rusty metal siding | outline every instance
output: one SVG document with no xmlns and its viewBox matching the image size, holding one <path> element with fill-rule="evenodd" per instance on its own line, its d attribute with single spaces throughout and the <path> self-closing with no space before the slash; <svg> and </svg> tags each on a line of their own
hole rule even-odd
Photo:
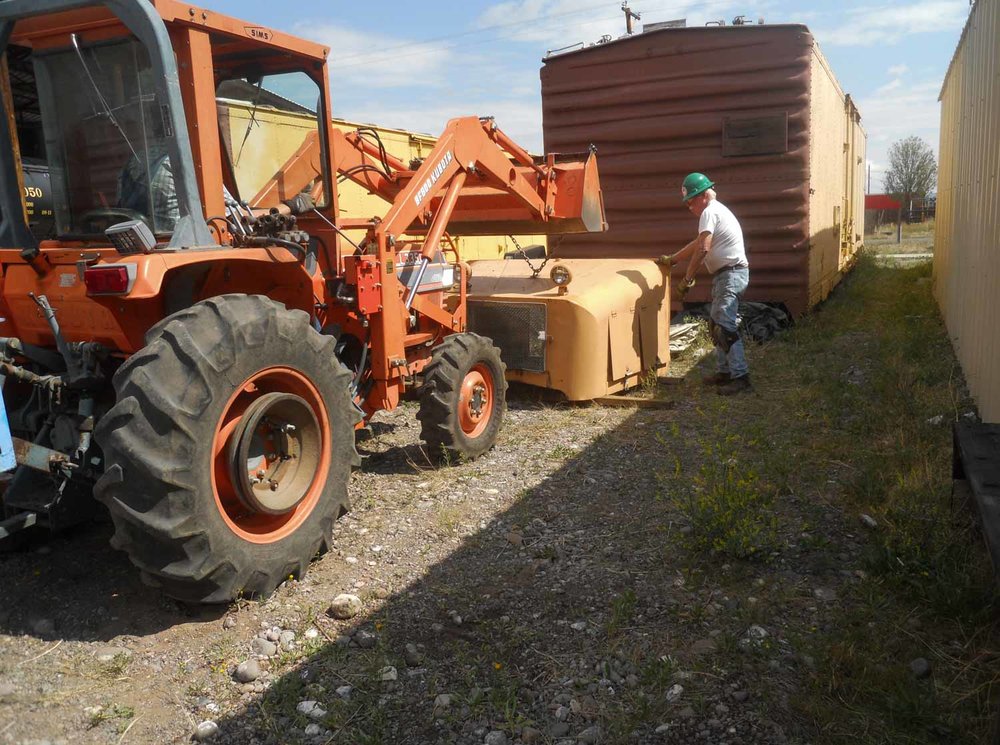
<svg viewBox="0 0 1000 745">
<path fill-rule="evenodd" d="M 597 147 L 602 186 L 610 229 L 605 234 L 570 236 L 549 241 L 555 255 L 581 257 L 652 257 L 677 250 L 696 235 L 697 221 L 680 202 L 679 184 L 689 171 L 704 171 L 716 182 L 719 199 L 733 210 L 743 226 L 751 268 L 751 285 L 747 299 L 784 302 L 796 315 L 810 307 L 810 188 L 825 189 L 824 183 L 810 183 L 810 120 L 812 63 L 816 43 L 806 27 L 799 25 L 671 29 L 646 33 L 546 59 L 541 72 L 545 152 L 578 151 L 593 143 Z M 787 116 L 787 151 L 773 154 L 726 156 L 723 148 L 725 120 Z M 709 283 L 704 276 L 686 299 L 699 303 L 709 299 Z"/>
<path fill-rule="evenodd" d="M 983 421 L 1000 423 L 1000 239 L 1000 87 L 997 83 L 1000 78 L 1000 0 L 978 0 L 973 8 L 943 84 L 941 95 L 941 124 L 934 266 L 934 290 L 971 392 L 978 405 Z"/>
</svg>

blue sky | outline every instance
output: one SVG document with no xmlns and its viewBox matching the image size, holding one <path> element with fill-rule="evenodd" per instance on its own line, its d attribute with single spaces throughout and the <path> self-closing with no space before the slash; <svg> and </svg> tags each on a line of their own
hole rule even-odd
<svg viewBox="0 0 1000 745">
<path fill-rule="evenodd" d="M 419 4 L 397 1 L 370 3 L 301 0 L 289 5 L 268 0 L 201 0 L 211 9 L 319 41 L 331 47 L 333 108 L 338 117 L 437 134 L 449 117 L 461 115 L 496 115 L 499 125 L 530 150 L 542 149 L 539 78 L 540 60 L 549 49 L 625 33 L 620 0 L 529 0 L 445 2 Z M 857 100 L 869 138 L 868 153 L 872 169 L 872 191 L 879 191 L 890 143 L 914 133 L 938 150 L 939 90 L 969 10 L 968 0 L 917 0 L 910 2 L 855 0 L 796 3 L 785 0 L 707 0 L 699 3 L 676 0 L 629 0 L 632 9 L 642 14 L 640 24 L 686 17 L 690 26 L 741 14 L 770 23 L 805 23 L 810 27 L 844 89 Z"/>
</svg>

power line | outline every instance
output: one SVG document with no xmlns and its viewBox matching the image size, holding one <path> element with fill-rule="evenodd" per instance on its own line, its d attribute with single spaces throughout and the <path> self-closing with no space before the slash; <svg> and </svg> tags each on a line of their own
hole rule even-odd
<svg viewBox="0 0 1000 745">
<path fill-rule="evenodd" d="M 500 29 L 504 29 L 535 24 L 566 16 L 577 15 L 606 7 L 609 3 L 605 2 L 598 5 L 593 5 L 529 20 L 523 20 L 493 25 L 445 36 L 383 48 L 373 54 L 361 53 L 333 59 L 331 63 L 334 69 L 341 69 L 362 66 L 386 59 L 387 52 L 414 47 L 425 47 L 436 42 L 453 40 L 458 38 Z M 429 54 L 445 49 L 450 49 L 461 45 L 465 42 L 454 42 L 429 49 L 419 49 L 407 54 L 392 55 L 393 59 L 398 59 Z M 692 3 L 683 5 L 663 8 L 658 12 L 677 11 L 692 9 Z M 592 19 L 593 23 L 614 20 L 620 16 L 620 10 L 613 16 L 604 16 Z M 498 39 L 501 35 L 491 35 L 488 39 Z M 361 60 L 356 62 L 350 62 L 350 60 Z M 651 0 L 654 5 L 656 0 Z"/>
<path fill-rule="evenodd" d="M 341 58 L 342 61 L 360 58 L 367 59 L 377 59 L 383 57 L 386 52 L 416 46 L 420 46 L 486 32 L 494 30 L 520 26 L 530 24 L 540 20 L 544 20 L 583 13 L 607 7 L 608 1 L 602 3 L 584 7 L 573 10 L 529 20 L 521 20 L 491 25 L 456 33 L 415 42 L 408 42 L 380 49 L 377 54 L 365 53 L 358 53 Z"/>
</svg>

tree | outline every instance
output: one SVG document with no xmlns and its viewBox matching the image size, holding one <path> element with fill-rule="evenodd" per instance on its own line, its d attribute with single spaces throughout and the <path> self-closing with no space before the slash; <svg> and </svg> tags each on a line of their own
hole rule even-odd
<svg viewBox="0 0 1000 745">
<path fill-rule="evenodd" d="M 893 143 L 889 151 L 889 166 L 883 180 L 886 191 L 901 200 L 905 207 L 913 197 L 922 198 L 936 185 L 937 167 L 933 151 L 929 145 L 917 136 L 911 136 Z"/>
</svg>

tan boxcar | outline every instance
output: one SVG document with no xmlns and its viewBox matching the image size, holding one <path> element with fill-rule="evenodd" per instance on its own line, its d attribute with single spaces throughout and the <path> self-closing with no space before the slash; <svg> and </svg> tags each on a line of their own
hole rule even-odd
<svg viewBox="0 0 1000 745">
<path fill-rule="evenodd" d="M 314 115 L 306 111 L 288 110 L 265 105 L 255 108 L 245 101 L 220 99 L 219 108 L 225 144 L 230 147 L 241 192 L 253 195 L 298 148 L 307 134 L 315 131 Z M 346 133 L 364 126 L 377 132 L 388 153 L 406 162 L 414 158 L 422 158 L 433 149 L 436 137 L 409 131 L 334 118 L 333 125 Z M 339 184 L 339 207 L 342 214 L 353 218 L 384 214 L 386 204 L 353 182 L 345 181 Z M 454 239 L 464 260 L 502 258 L 505 253 L 516 250 L 510 236 L 461 236 Z M 534 244 L 546 244 L 546 235 L 522 235 L 515 238 L 523 247 Z M 239 150 L 247 147 L 255 147 L 269 155 L 243 159 L 238 158 Z M 289 102 L 289 109 L 302 109 L 296 104 Z M 277 95 L 268 93 L 275 100 L 281 100 Z"/>
<path fill-rule="evenodd" d="M 1000 205 L 1000 67 L 997 41 L 1000 37 L 1000 1 L 978 0 L 972 9 L 941 89 L 941 124 L 934 262 L 934 290 L 971 391 L 984 422 L 1000 423 Z"/>
<path fill-rule="evenodd" d="M 826 297 L 849 266 L 863 239 L 863 193 L 866 137 L 854 101 L 843 93 L 809 30 L 803 25 L 661 29 L 547 58 L 541 71 L 545 152 L 582 150 L 592 143 L 598 148 L 603 192 L 610 230 L 602 234 L 566 236 L 553 250 L 558 256 L 649 258 L 678 250 L 696 234 L 697 223 L 680 202 L 680 184 L 687 172 L 703 171 L 716 182 L 719 196 L 741 220 L 751 262 L 751 283 L 747 299 L 782 303 L 799 315 Z M 703 280 L 687 295 L 688 302 L 709 301 L 709 283 Z"/>
</svg>

